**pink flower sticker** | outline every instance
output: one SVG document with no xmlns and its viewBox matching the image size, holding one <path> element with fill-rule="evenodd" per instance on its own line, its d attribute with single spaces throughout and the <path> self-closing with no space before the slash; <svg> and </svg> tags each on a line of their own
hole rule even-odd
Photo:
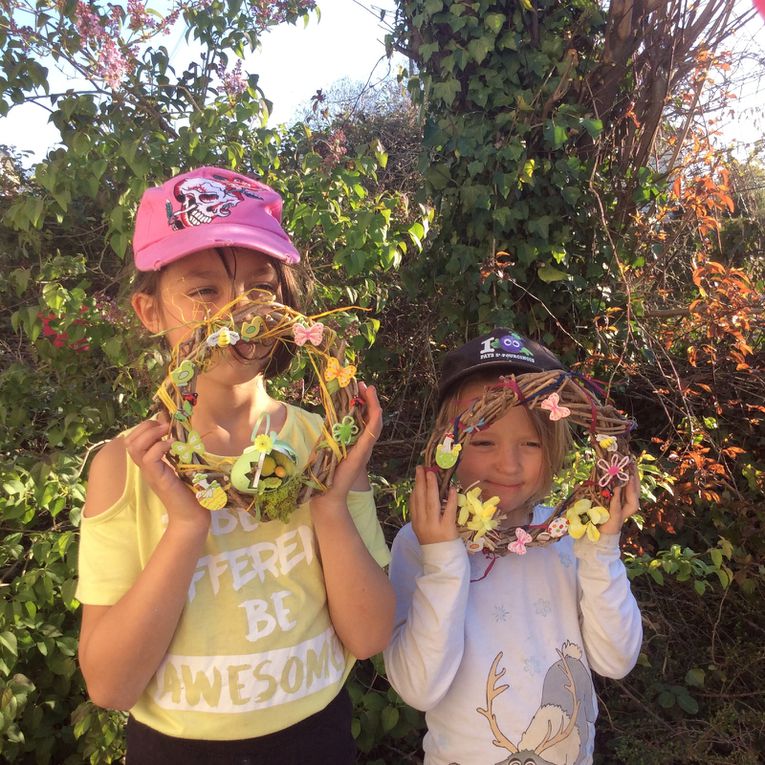
<svg viewBox="0 0 765 765">
<path fill-rule="evenodd" d="M 598 460 L 597 466 L 603 473 L 598 482 L 599 486 L 603 488 L 606 487 L 616 479 L 621 483 L 625 483 L 630 479 L 625 469 L 630 461 L 630 457 L 617 454 L 612 454 L 609 462 L 602 458 Z"/>
</svg>

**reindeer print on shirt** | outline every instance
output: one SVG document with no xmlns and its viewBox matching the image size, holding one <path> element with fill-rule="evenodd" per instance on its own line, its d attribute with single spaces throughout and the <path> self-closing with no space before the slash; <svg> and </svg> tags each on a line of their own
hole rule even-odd
<svg viewBox="0 0 765 765">
<path fill-rule="evenodd" d="M 590 748 L 591 727 L 589 718 L 594 707 L 594 690 L 590 673 L 582 661 L 582 648 L 567 641 L 557 653 L 559 658 L 547 671 L 543 685 L 540 707 L 535 713 L 517 745 L 512 742 L 504 735 L 493 711 L 493 701 L 510 686 L 506 684 L 497 685 L 507 670 L 497 670 L 504 654 L 500 651 L 494 659 L 487 680 L 486 708 L 475 709 L 488 721 L 494 737 L 493 744 L 510 752 L 510 756 L 496 765 L 580 765 L 586 758 Z"/>
</svg>

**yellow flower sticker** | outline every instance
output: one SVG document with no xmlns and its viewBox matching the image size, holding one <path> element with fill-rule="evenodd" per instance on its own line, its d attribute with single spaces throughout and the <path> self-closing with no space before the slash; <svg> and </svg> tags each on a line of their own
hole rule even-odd
<svg viewBox="0 0 765 765">
<path fill-rule="evenodd" d="M 566 512 L 566 517 L 569 522 L 568 534 L 577 540 L 585 535 L 592 541 L 597 541 L 600 537 L 600 532 L 597 526 L 606 522 L 610 516 L 609 512 L 604 506 L 593 505 L 590 499 L 580 499 L 571 506 Z"/>
<path fill-rule="evenodd" d="M 261 434 L 256 436 L 253 442 L 254 450 L 255 450 L 264 454 L 269 454 L 273 448 L 273 440 L 269 434 Z"/>
<path fill-rule="evenodd" d="M 481 501 L 480 497 L 481 489 L 477 485 L 464 494 L 458 494 L 458 507 L 461 508 L 457 520 L 458 524 L 476 532 L 473 538 L 477 541 L 488 532 L 495 529 L 499 524 L 499 520 L 494 518 L 499 500 L 497 495 L 485 501 Z"/>
</svg>

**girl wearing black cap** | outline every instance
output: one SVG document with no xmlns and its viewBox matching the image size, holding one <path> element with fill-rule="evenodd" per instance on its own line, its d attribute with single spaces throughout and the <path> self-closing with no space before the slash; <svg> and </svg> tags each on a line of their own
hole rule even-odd
<svg viewBox="0 0 765 765">
<path fill-rule="evenodd" d="M 597 704 L 590 671 L 612 678 L 624 677 L 636 663 L 642 639 L 641 617 L 620 558 L 619 531 L 623 521 L 638 510 L 639 486 L 635 470 L 610 492 L 609 509 L 593 507 L 586 526 L 562 517 L 550 521 L 550 509 L 540 505 L 571 444 L 565 407 L 551 396 L 540 406 L 513 406 L 491 423 L 480 425 L 460 444 L 448 433 L 438 448 L 445 461 L 440 467 L 454 466 L 462 495 L 452 486 L 442 504 L 435 471 L 418 466 L 410 506 L 412 521 L 401 530 L 393 544 L 390 574 L 397 597 L 394 637 L 384 654 L 388 679 L 407 703 L 426 712 L 427 732 L 423 744 L 426 765 L 544 764 L 583 765 L 592 762 Z M 492 386 L 515 385 L 517 381 L 499 375 L 570 375 L 548 349 L 503 327 L 446 354 L 439 389 L 438 434 L 446 423 L 459 423 L 462 414 Z M 558 535 L 557 543 L 533 545 L 530 531 L 547 522 L 547 540 Z M 501 549 L 483 547 L 486 538 L 499 538 L 510 527 L 513 541 Z M 457 528 L 468 524 L 469 540 Z"/>
</svg>

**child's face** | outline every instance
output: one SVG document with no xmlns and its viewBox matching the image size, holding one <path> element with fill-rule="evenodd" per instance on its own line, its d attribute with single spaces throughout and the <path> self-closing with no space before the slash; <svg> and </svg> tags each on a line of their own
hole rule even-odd
<svg viewBox="0 0 765 765">
<path fill-rule="evenodd" d="M 543 476 L 544 458 L 541 440 L 526 408 L 517 405 L 486 429 L 476 432 L 463 447 L 461 458 L 456 473 L 463 490 L 476 482 L 481 486 L 483 500 L 497 495 L 500 499 L 499 506 L 508 517 L 505 525 L 519 525 L 528 522 L 528 511 L 525 504 L 538 492 Z M 460 397 L 465 403 L 482 395 L 486 384 L 478 382 L 469 384 L 464 388 Z"/>
<path fill-rule="evenodd" d="M 279 299 L 279 280 L 277 270 L 271 258 L 263 254 L 252 251 L 227 251 L 221 256 L 214 250 L 205 250 L 185 257 L 168 265 L 162 270 L 156 295 L 150 296 L 139 293 L 132 302 L 140 319 L 151 332 L 164 334 L 170 346 L 174 347 L 188 337 L 193 330 L 195 324 L 214 314 L 237 296 L 255 288 L 269 291 Z"/>
</svg>

